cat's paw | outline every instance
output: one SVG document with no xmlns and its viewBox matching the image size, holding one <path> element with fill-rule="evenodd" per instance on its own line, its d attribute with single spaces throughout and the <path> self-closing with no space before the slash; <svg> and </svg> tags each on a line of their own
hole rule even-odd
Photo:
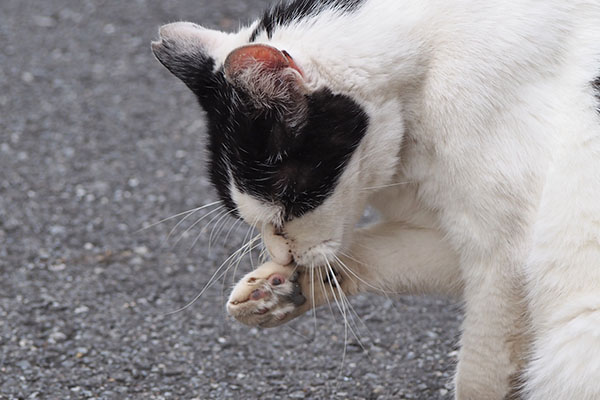
<svg viewBox="0 0 600 400">
<path fill-rule="evenodd" d="M 302 293 L 302 286 L 299 278 L 301 273 L 298 269 L 292 266 L 284 266 L 271 262 L 267 262 L 245 276 L 234 287 L 227 304 L 227 312 L 238 321 L 250 326 L 273 327 L 284 323 L 304 313 L 308 308 L 306 297 Z"/>
</svg>

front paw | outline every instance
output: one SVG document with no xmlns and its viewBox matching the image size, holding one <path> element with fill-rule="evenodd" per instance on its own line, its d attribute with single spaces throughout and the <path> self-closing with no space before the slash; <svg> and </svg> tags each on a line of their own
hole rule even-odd
<svg viewBox="0 0 600 400">
<path fill-rule="evenodd" d="M 250 326 L 273 327 L 284 323 L 300 315 L 308 309 L 306 297 L 302 293 L 302 288 L 300 282 L 300 272 L 295 266 L 284 266 L 271 262 L 267 262 L 245 276 L 234 287 L 227 304 L 227 310 L 229 314 L 239 321 Z"/>
</svg>

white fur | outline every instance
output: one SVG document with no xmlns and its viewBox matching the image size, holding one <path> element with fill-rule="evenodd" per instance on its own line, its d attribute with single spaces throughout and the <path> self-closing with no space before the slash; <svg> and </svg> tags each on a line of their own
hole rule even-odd
<svg viewBox="0 0 600 400">
<path fill-rule="evenodd" d="M 329 12 L 274 31 L 272 40 L 261 34 L 256 40 L 288 51 L 304 71 L 307 86 L 313 90 L 325 86 L 354 98 L 370 113 L 370 129 L 343 174 L 333 195 L 319 208 L 284 225 L 296 263 L 315 266 L 339 252 L 355 254 L 371 267 L 361 272 L 371 280 L 384 280 L 407 292 L 438 291 L 463 293 L 466 315 L 456 382 L 457 399 L 501 399 L 510 391 L 511 379 L 527 360 L 523 397 L 530 400 L 553 399 L 600 400 L 600 120 L 590 82 L 600 74 L 600 2 L 596 0 L 450 0 L 369 0 L 354 13 Z M 378 241 L 355 232 L 354 225 L 369 200 L 381 210 L 385 225 L 374 228 L 389 235 Z M 395 251 L 399 242 L 414 243 L 411 252 L 440 250 L 430 256 L 433 262 L 416 268 Z M 529 320 L 530 351 L 523 352 L 524 320 Z M 383 257 L 363 253 L 360 241 L 370 243 Z M 235 47 L 224 46 L 217 51 L 220 59 Z M 230 45 L 248 37 L 246 29 Z M 455 269 L 439 257 L 456 262 Z"/>
</svg>

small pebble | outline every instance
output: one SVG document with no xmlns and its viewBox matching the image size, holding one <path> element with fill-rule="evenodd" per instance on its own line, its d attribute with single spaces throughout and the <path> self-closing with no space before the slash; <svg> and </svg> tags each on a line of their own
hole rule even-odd
<svg viewBox="0 0 600 400">
<path fill-rule="evenodd" d="M 289 394 L 288 397 L 292 399 L 304 399 L 306 396 L 304 392 L 305 391 L 299 390 Z"/>
<path fill-rule="evenodd" d="M 75 315 L 76 314 L 88 313 L 89 309 L 87 306 L 83 305 L 78 307 L 74 310 Z"/>
<path fill-rule="evenodd" d="M 32 83 L 34 79 L 33 73 L 26 71 L 21 74 L 21 79 L 26 83 Z"/>
<path fill-rule="evenodd" d="M 146 255 L 149 253 L 149 249 L 145 246 L 138 246 L 134 248 L 134 252 L 139 255 Z"/>
<path fill-rule="evenodd" d="M 51 28 L 56 26 L 56 21 L 54 18 L 46 16 L 37 15 L 32 17 L 34 24 L 40 27 L 45 28 Z"/>
<path fill-rule="evenodd" d="M 66 340 L 67 336 L 63 332 L 57 331 L 53 332 L 52 332 L 49 337 L 49 342 L 54 343 L 62 342 L 62 341 Z"/>
<path fill-rule="evenodd" d="M 66 266 L 64 263 L 57 263 L 59 264 L 54 264 L 49 266 L 48 269 L 53 272 L 57 272 L 65 270 Z"/>
</svg>

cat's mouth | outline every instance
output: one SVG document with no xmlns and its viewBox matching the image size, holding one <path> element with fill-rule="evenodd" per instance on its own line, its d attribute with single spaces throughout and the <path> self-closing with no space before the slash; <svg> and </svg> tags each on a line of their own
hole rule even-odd
<svg viewBox="0 0 600 400">
<path fill-rule="evenodd" d="M 340 241 L 333 239 L 326 239 L 316 244 L 305 244 L 299 241 L 282 231 L 277 229 L 271 225 L 263 227 L 262 235 L 264 243 L 273 261 L 278 264 L 283 265 L 295 264 L 304 267 L 311 267 L 324 266 L 334 263 L 341 245 Z"/>
</svg>

